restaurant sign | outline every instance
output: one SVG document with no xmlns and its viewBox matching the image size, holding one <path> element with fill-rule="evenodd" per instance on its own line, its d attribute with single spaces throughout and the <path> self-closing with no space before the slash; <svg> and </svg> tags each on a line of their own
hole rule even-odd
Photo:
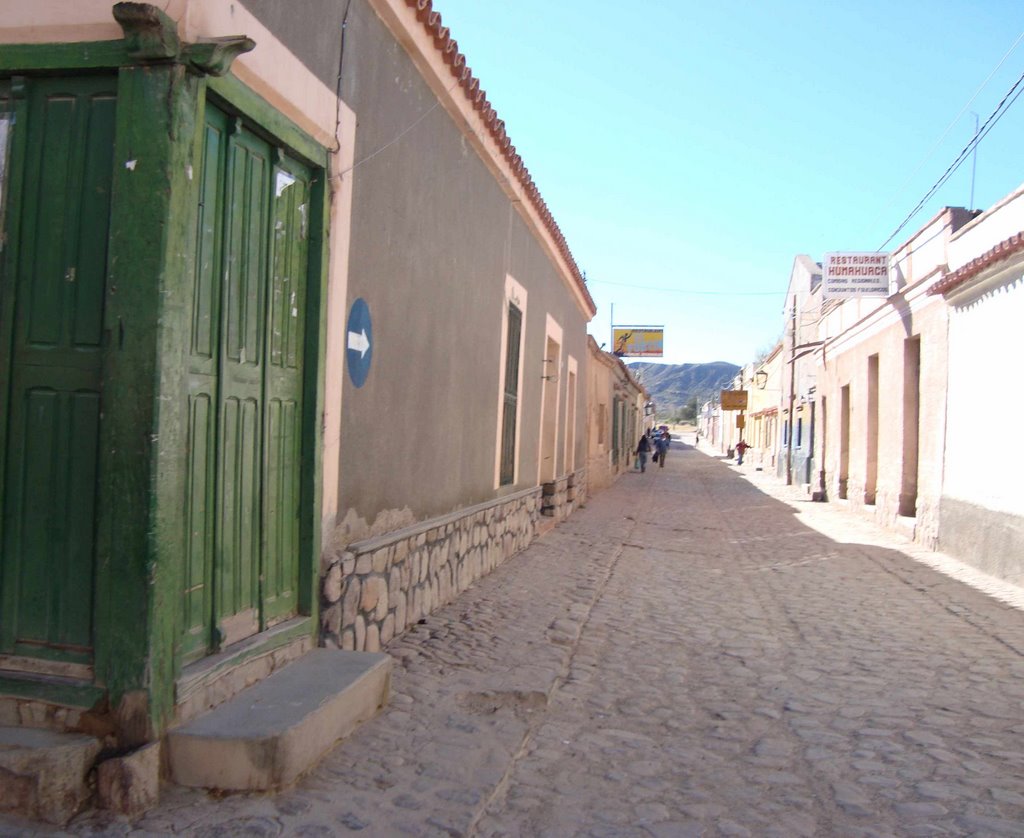
<svg viewBox="0 0 1024 838">
<path fill-rule="evenodd" d="M 824 299 L 846 299 L 864 297 L 878 297 L 885 298 L 889 296 L 889 264 L 890 254 L 883 252 L 831 252 L 825 254 L 823 263 L 822 284 Z"/>
</svg>

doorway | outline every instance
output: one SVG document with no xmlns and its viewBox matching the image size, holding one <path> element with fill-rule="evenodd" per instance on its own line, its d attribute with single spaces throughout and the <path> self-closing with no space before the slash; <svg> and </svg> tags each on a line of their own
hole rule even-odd
<svg viewBox="0 0 1024 838">
<path fill-rule="evenodd" d="M 181 660 L 189 662 L 264 630 L 296 614 L 301 551 L 300 522 L 302 475 L 303 380 L 311 175 L 309 169 L 261 136 L 249 125 L 208 103 L 203 130 L 189 363 L 187 499 L 187 535 L 182 602 Z"/>
<path fill-rule="evenodd" d="M 902 479 L 899 500 L 899 515 L 909 517 L 915 517 L 917 509 L 919 444 L 920 388 L 920 337 L 913 337 L 904 340 L 903 411 Z"/>
<path fill-rule="evenodd" d="M 0 121 L 9 151 L 0 170 L 0 197 L 5 203 L 3 234 L 7 243 L 0 266 L 0 528 L 3 619 L 0 623 L 0 654 L 38 659 L 32 670 L 81 678 L 92 677 L 96 575 L 96 517 L 100 461 L 99 438 L 102 415 L 102 374 L 107 341 L 104 319 L 116 102 L 115 77 L 21 79 L 25 94 L 15 103 L 8 82 L 0 81 Z M 6 668 L 20 668 L 16 660 L 6 660 Z"/>
</svg>

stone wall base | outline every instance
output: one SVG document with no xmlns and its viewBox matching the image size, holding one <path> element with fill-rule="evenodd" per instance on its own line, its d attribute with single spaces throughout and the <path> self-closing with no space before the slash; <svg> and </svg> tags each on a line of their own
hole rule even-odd
<svg viewBox="0 0 1024 838">
<path fill-rule="evenodd" d="M 557 480 L 543 484 L 541 500 L 541 514 L 559 521 L 566 519 L 580 505 L 585 502 L 587 485 L 586 480 L 586 472 L 581 470 L 570 474 Z"/>
<path fill-rule="evenodd" d="M 350 544 L 343 552 L 325 557 L 322 563 L 320 644 L 353 651 L 377 651 L 418 621 L 452 600 L 455 596 L 511 556 L 526 548 L 535 539 L 543 506 L 541 486 L 378 537 Z M 586 490 L 582 471 L 563 479 L 561 493 L 551 494 L 553 507 L 563 518 L 577 506 Z"/>
</svg>

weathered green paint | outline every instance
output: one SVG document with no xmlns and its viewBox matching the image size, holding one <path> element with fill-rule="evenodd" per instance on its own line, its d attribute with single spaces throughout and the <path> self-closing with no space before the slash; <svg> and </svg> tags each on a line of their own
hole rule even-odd
<svg viewBox="0 0 1024 838">
<path fill-rule="evenodd" d="M 106 324 L 111 345 L 104 373 L 105 412 L 98 549 L 103 571 L 97 604 L 97 678 L 110 689 L 111 705 L 116 708 L 126 693 L 149 689 L 148 724 L 158 729 L 170 715 L 173 704 L 174 657 L 184 518 L 185 393 L 191 256 L 194 235 L 195 181 L 190 175 L 200 80 L 178 64 L 123 68 L 119 76 Z"/>
<path fill-rule="evenodd" d="M 214 579 L 216 616 L 221 643 L 234 642 L 259 631 L 260 502 L 262 433 L 261 426 L 265 333 L 263 327 L 266 297 L 266 262 L 269 232 L 270 148 L 235 121 L 227 144 L 224 237 L 222 304 L 219 340 L 218 457 L 218 493 Z"/>
<path fill-rule="evenodd" d="M 10 161 L 24 159 L 27 140 L 25 132 L 14 131 L 14 125 L 25 124 L 28 106 L 25 96 L 25 78 L 16 78 L 11 80 L 0 80 L 0 116 L 3 120 L 7 137 L 6 148 L 0 148 L 6 172 L 0 192 L 0 231 L 5 237 L 5 245 L 0 251 L 0 368 L 7 376 L 13 344 L 14 324 L 14 306 L 6 303 L 5 298 L 13 292 L 13 279 L 17 270 L 22 212 L 7 209 L 20 207 L 24 181 L 24 166 L 10 167 Z M 7 452 L 6 438 L 9 410 L 10 389 L 5 378 L 0 388 L 0 546 L 4 545 L 5 529 L 4 503 L 2 498 Z M 3 589 L 0 585 L 0 609 L 3 608 Z"/>
<path fill-rule="evenodd" d="M 106 692 L 102 687 L 89 684 L 78 684 L 52 679 L 39 680 L 27 677 L 0 676 L 0 695 L 11 696 L 79 708 L 91 708 L 102 702 Z"/>
<path fill-rule="evenodd" d="M 300 537 L 301 511 L 303 411 L 304 407 L 303 378 L 309 261 L 310 173 L 304 166 L 280 153 L 272 177 L 271 258 L 266 322 L 267 348 L 265 360 L 264 481 L 263 503 L 264 547 L 262 582 L 263 627 L 271 625 L 298 612 L 299 559 L 303 556 Z M 306 553 L 308 563 L 317 557 Z M 310 462 L 306 473 L 313 473 Z"/>
<path fill-rule="evenodd" d="M 0 52 L 0 73 L 30 73 L 36 71 L 61 71 L 111 69 L 130 64 L 125 42 L 121 40 L 109 41 L 44 44 L 4 44 Z"/>
<path fill-rule="evenodd" d="M 302 470 L 300 541 L 303 560 L 299 568 L 299 611 L 313 616 L 312 630 L 318 631 L 320 595 L 319 559 L 321 551 L 321 520 L 323 480 L 325 388 L 325 369 L 327 325 L 326 309 L 330 255 L 329 227 L 330 223 L 330 191 L 327 180 L 328 171 L 326 167 L 315 172 L 310 187 L 310 231 L 307 297 L 307 327 L 305 333 L 305 350 L 304 391 L 307 395 L 307 406 L 303 418 Z"/>
<path fill-rule="evenodd" d="M 113 6 L 112 13 L 124 31 L 128 57 L 135 63 L 175 61 L 186 65 L 200 74 L 225 75 L 237 55 L 250 51 L 255 47 L 255 42 L 244 36 L 232 36 L 208 38 L 192 44 L 182 43 L 178 36 L 176 22 L 163 11 L 154 5 L 136 2 L 120 2 Z"/>
<path fill-rule="evenodd" d="M 91 663 L 93 644 L 94 537 L 102 356 L 102 322 L 116 82 L 110 77 L 72 79 L 40 79 L 27 83 L 27 118 L 15 129 L 28 135 L 10 166 L 24 169 L 25 185 L 9 214 L 21 216 L 16 262 L 10 282 L 5 282 L 3 307 L 14 309 L 13 332 L 2 368 L 10 389 L 6 445 L 8 452 L 2 492 L 4 528 L 2 551 L 4 619 L 0 628 L 0 651 L 75 663 Z"/>
<path fill-rule="evenodd" d="M 223 52 L 187 54 L 188 44 L 172 60 L 132 65 L 123 41 L 96 44 L 36 45 L 2 51 L 0 69 L 88 71 L 117 66 L 107 270 L 99 323 L 103 417 L 99 430 L 95 552 L 94 684 L 53 686 L 28 676 L 0 679 L 0 692 L 86 707 L 105 695 L 121 727 L 123 745 L 149 738 L 163 730 L 173 713 L 175 681 L 187 660 L 214 648 L 215 562 L 218 514 L 217 473 L 226 469 L 219 416 L 227 397 L 195 386 L 197 349 L 205 327 L 207 359 L 216 367 L 230 354 L 241 367 L 241 348 L 258 345 L 259 384 L 242 380 L 242 400 L 254 404 L 249 427 L 258 429 L 259 445 L 250 449 L 251 490 L 246 500 L 262 527 L 245 535 L 260 562 L 228 575 L 255 580 L 260 629 L 299 613 L 309 617 L 287 622 L 287 636 L 315 635 L 317 625 L 320 480 L 322 472 L 323 356 L 326 330 L 322 302 L 326 294 L 328 197 L 324 172 L 328 152 L 234 78 L 206 79 L 194 72 L 200 57 L 221 62 Z M 219 175 L 206 182 L 203 155 L 211 121 L 204 118 L 207 89 L 240 132 L 220 141 L 233 144 L 232 171 L 225 152 Z M 265 254 L 258 279 L 240 276 L 225 288 L 215 255 L 233 234 L 254 260 L 257 250 Z M 228 188 L 249 208 L 249 217 L 225 217 L 211 227 L 203 216 L 208 202 L 224 204 Z M 28 112 L 29 101 L 16 95 L 19 84 L 0 81 L 0 110 Z M 11 306 L 0 305 L 1 352 L 10 361 L 13 323 Z M 9 201 L 18 201 L 27 181 L 22 167 L 11 172 L 6 191 Z M 285 235 L 277 247 L 270 230 L 278 223 L 308 230 L 308 238 Z M 4 247 L 0 271 L 4 289 L 19 248 Z M 199 615 L 207 617 L 191 648 L 183 640 Z M 0 388 L 0 424 L 8 417 L 7 388 Z M 250 313 L 250 286 L 265 296 Z M 226 313 L 220 296 L 230 289 L 235 307 Z M 18 239 L 20 218 L 11 218 L 6 229 Z M 197 533 L 189 523 L 212 515 Z M 260 199 L 251 188 L 258 180 L 266 187 Z M 194 307 L 194 293 L 205 281 L 206 289 Z M 283 641 L 271 632 L 268 649 Z M 221 340 L 221 325 L 234 337 Z M 245 129 L 239 116 L 259 131 Z"/>
<path fill-rule="evenodd" d="M 313 167 L 327 169 L 328 154 L 326 149 L 284 116 L 264 99 L 232 75 L 207 79 L 208 90 L 215 94 L 217 103 L 230 113 L 240 114 L 255 124 L 260 126 L 263 131 L 274 137 L 276 141 L 304 163 Z"/>
<path fill-rule="evenodd" d="M 282 648 L 303 637 L 309 637 L 316 628 L 314 617 L 299 616 L 276 626 L 245 643 L 241 643 L 212 658 L 201 659 L 184 669 L 179 683 L 186 691 L 200 681 L 210 682 L 220 675 L 246 662 Z"/>
<path fill-rule="evenodd" d="M 297 613 L 300 545 L 301 438 L 306 281 L 308 262 L 309 171 L 253 133 L 240 119 L 207 105 L 202 140 L 198 237 L 193 283 L 189 376 L 188 514 L 185 585 L 182 593 L 183 631 L 180 655 L 188 661 L 255 633 Z"/>
</svg>

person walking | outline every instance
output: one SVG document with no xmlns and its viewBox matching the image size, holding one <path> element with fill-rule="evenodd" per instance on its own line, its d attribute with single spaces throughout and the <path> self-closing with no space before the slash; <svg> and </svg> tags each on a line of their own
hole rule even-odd
<svg viewBox="0 0 1024 838">
<path fill-rule="evenodd" d="M 646 433 L 641 436 L 641 437 L 636 448 L 635 453 L 638 458 L 641 472 L 645 472 L 648 453 L 650 452 L 650 444 Z"/>
<path fill-rule="evenodd" d="M 670 442 L 669 432 L 666 430 L 661 430 L 657 437 L 655 438 L 656 458 L 659 464 L 659 467 L 663 468 Z"/>
<path fill-rule="evenodd" d="M 736 445 L 737 459 L 737 465 L 742 465 L 745 451 L 750 447 L 746 442 L 741 439 Z"/>
</svg>

